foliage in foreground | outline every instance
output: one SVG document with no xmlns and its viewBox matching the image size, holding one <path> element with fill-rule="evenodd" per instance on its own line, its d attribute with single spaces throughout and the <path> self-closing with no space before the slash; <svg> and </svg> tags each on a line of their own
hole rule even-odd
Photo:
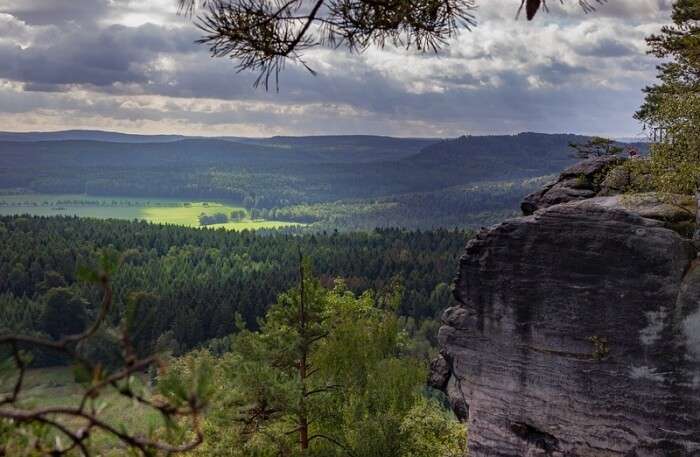
<svg viewBox="0 0 700 457">
<path fill-rule="evenodd" d="M 309 275 L 310 261 L 298 270 L 298 286 L 282 294 L 259 323 L 259 331 L 247 330 L 242 319 L 237 320 L 238 334 L 210 342 L 208 348 L 174 360 L 165 370 L 164 358 L 148 353 L 141 355 L 131 342 L 150 322 L 142 319 L 143 308 L 150 306 L 152 298 L 147 291 L 131 293 L 124 309 L 114 310 L 111 276 L 123 258 L 109 249 L 99 269 L 82 269 L 78 277 L 103 288 L 103 304 L 95 310 L 86 309 L 86 302 L 72 293 L 60 276 L 45 275 L 48 309 L 39 313 L 38 322 L 52 324 L 27 336 L 3 330 L 0 341 L 9 357 L 3 368 L 2 389 L 7 392 L 0 400 L 0 449 L 7 455 L 155 455 L 188 452 L 198 456 L 335 456 L 414 456 L 431 455 L 450 457 L 463 455 L 467 431 L 443 405 L 425 391 L 426 368 L 431 349 L 426 335 L 436 329 L 398 315 L 402 287 L 398 284 L 378 293 L 369 290 L 357 296 L 339 279 L 331 290 Z M 59 352 L 58 358 L 72 366 L 77 383 L 72 394 L 61 399 L 35 400 L 30 391 L 29 354 L 46 358 L 45 351 Z M 122 421 L 123 414 L 143 415 L 139 421 Z M 109 327 L 110 311 L 117 311 L 120 319 Z M 76 313 L 76 320 L 65 319 L 66 313 Z"/>
<path fill-rule="evenodd" d="M 94 446 L 96 437 L 109 437 L 121 451 L 143 455 L 170 454 L 192 449 L 201 443 L 200 416 L 206 404 L 211 378 L 208 367 L 201 363 L 197 364 L 188 380 L 163 371 L 163 361 L 156 355 L 139 357 L 131 343 L 130 332 L 134 327 L 135 314 L 131 306 L 126 309 L 118 329 L 118 363 L 113 367 L 107 367 L 92 358 L 90 352 L 85 350 L 85 343 L 100 334 L 113 303 L 112 275 L 122 259 L 114 250 L 104 250 L 97 268 L 81 267 L 78 274 L 82 280 L 100 288 L 102 292 L 102 302 L 94 319 L 90 323 L 72 319 L 71 311 L 84 311 L 82 303 L 65 288 L 53 288 L 49 302 L 60 306 L 48 309 L 47 318 L 55 323 L 48 335 L 0 332 L 0 356 L 6 358 L 0 366 L 0 386 L 6 391 L 0 397 L 0 455 L 26 456 L 103 455 L 103 450 Z M 76 379 L 84 387 L 77 399 L 66 404 L 34 404 L 26 394 L 27 373 L 32 353 L 54 352 L 73 366 Z M 161 426 L 142 433 L 127 429 L 124 425 L 105 418 L 105 412 L 109 407 L 107 395 L 121 397 L 132 402 L 133 406 L 151 410 L 162 416 Z M 159 370 L 162 379 L 157 393 L 153 393 L 138 378 L 150 369 Z"/>
<path fill-rule="evenodd" d="M 204 444 L 191 453 L 197 456 L 309 456 L 416 457 L 420 456 L 455 457 L 463 455 L 466 444 L 466 430 L 440 403 L 425 396 L 426 362 L 415 355 L 415 346 L 402 328 L 402 321 L 394 312 L 398 297 L 394 294 L 379 296 L 370 291 L 356 296 L 339 281 L 332 289 L 324 288 L 317 279 L 310 276 L 308 262 L 302 271 L 299 286 L 279 296 L 278 302 L 270 308 L 257 331 L 241 330 L 231 341 L 231 351 L 218 356 L 204 350 L 195 352 L 179 359 L 174 368 L 186 374 L 189 365 L 203 361 L 212 365 L 215 390 L 213 404 L 203 426 Z"/>
</svg>

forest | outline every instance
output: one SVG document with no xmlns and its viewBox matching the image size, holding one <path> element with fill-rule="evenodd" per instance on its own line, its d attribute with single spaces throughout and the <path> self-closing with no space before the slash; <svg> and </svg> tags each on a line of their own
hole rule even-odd
<svg viewBox="0 0 700 457">
<path fill-rule="evenodd" d="M 62 2 L 59 6 L 28 0 L 0 6 L 0 50 L 8 63 L 0 73 L 0 115 L 8 132 L 0 132 L 0 456 L 369 457 L 682 456 L 700 453 L 698 382 L 700 374 L 697 201 L 700 178 L 698 89 L 700 0 L 652 2 L 590 0 L 513 2 L 510 9 L 478 0 L 417 0 L 387 3 L 370 0 L 174 0 L 169 8 L 137 2 Z M 619 113 L 638 102 L 638 86 L 656 64 L 660 81 L 644 89 L 645 102 L 635 116 L 654 143 L 622 143 L 641 134 Z M 69 129 L 88 127 L 177 134 L 130 134 L 93 130 L 25 131 L 36 127 Z M 641 36 L 647 32 L 651 57 L 642 56 Z M 351 134 L 386 131 L 399 137 Z M 266 136 L 322 132 L 321 136 Z M 677 195 L 692 203 L 678 210 Z M 669 11 L 673 24 L 659 28 Z"/>
<path fill-rule="evenodd" d="M 24 405 L 36 403 L 81 415 L 80 410 L 64 410 L 60 405 L 74 403 L 88 404 L 102 420 L 89 441 L 78 440 L 89 454 L 93 448 L 102 455 L 122 455 L 124 441 L 106 428 L 113 423 L 157 440 L 128 445 L 146 453 L 178 445 L 193 455 L 291 455 L 299 445 L 318 456 L 373 455 L 411 457 L 433 452 L 458 457 L 466 447 L 466 431 L 447 408 L 441 393 L 426 389 L 427 365 L 436 350 L 439 313 L 453 301 L 450 284 L 460 250 L 473 234 L 462 230 L 415 231 L 389 228 L 343 234 L 337 231 L 309 233 L 302 229 L 239 231 L 190 228 L 137 221 L 104 220 L 75 217 L 1 216 L 0 221 L 0 334 L 60 341 L 102 321 L 101 327 L 78 345 L 73 357 L 51 348 L 24 346 L 19 359 L 26 362 L 28 386 L 17 404 Z M 43 435 L 30 421 L 20 434 L 9 433 L 12 423 L 0 422 L 0 444 L 11 456 L 32 446 L 24 437 L 37 436 L 36 447 L 50 449 L 54 434 Z M 119 259 L 109 271 L 110 307 L 105 315 L 103 292 L 93 283 L 106 258 Z M 155 356 L 169 367 L 140 370 L 122 380 L 122 366 L 135 367 Z M 80 386 L 94 389 L 111 378 L 113 389 L 89 402 Z M 10 378 L 0 366 L 0 387 L 7 388 Z M 302 376 L 298 373 L 298 359 L 309 363 Z M 171 421 L 172 407 L 180 419 Z M 2 355 L 13 357 L 6 345 Z"/>
<path fill-rule="evenodd" d="M 529 133 L 499 136 L 465 136 L 450 140 L 410 139 L 365 136 L 327 137 L 276 137 L 264 139 L 186 138 L 155 141 L 153 137 L 119 136 L 117 142 L 107 133 L 80 134 L 66 132 L 52 136 L 10 135 L 0 136 L 0 148 L 0 188 L 17 193 L 71 194 L 85 195 L 86 200 L 97 197 L 162 198 L 219 201 L 225 204 L 244 206 L 254 218 L 311 224 L 310 230 L 370 230 L 376 227 L 436 228 L 445 227 L 477 228 L 512 215 L 522 198 L 576 159 L 569 144 L 585 141 L 584 136 Z M 647 145 L 636 145 L 644 151 Z"/>
<path fill-rule="evenodd" d="M 451 300 L 449 284 L 455 272 L 456 257 L 471 234 L 460 230 L 410 231 L 395 229 L 378 229 L 371 232 L 298 234 L 292 231 L 278 232 L 204 230 L 126 221 L 104 221 L 67 217 L 1 217 L 0 222 L 0 320 L 4 331 L 38 332 L 53 335 L 64 333 L 61 315 L 76 315 L 71 325 L 81 329 L 93 316 L 99 300 L 94 291 L 76 278 L 78 267 L 89 264 L 97 258 L 101 249 L 110 247 L 125 254 L 125 261 L 114 278 L 115 302 L 111 323 L 116 325 L 129 300 L 136 300 L 142 313 L 138 318 L 143 327 L 136 341 L 139 352 L 146 353 L 165 342 L 178 354 L 235 331 L 237 315 L 249 328 L 256 328 L 259 320 L 280 293 L 294 285 L 297 275 L 299 251 L 310 258 L 322 284 L 329 286 L 341 277 L 350 291 L 359 294 L 371 289 L 379 295 L 401 291 L 397 312 L 419 324 L 435 319 Z"/>
</svg>

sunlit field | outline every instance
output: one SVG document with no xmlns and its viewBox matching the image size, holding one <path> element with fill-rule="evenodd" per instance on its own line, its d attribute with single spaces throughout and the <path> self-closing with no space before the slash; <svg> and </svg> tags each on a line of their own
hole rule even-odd
<svg viewBox="0 0 700 457">
<path fill-rule="evenodd" d="M 201 227 L 198 217 L 203 213 L 209 215 L 220 213 L 229 214 L 235 210 L 242 210 L 242 207 L 219 202 L 189 202 L 177 199 L 121 197 L 102 197 L 74 194 L 21 194 L 0 196 L 0 215 L 17 215 L 26 214 L 40 216 L 73 216 L 109 219 L 143 220 L 160 224 L 171 224 L 192 227 Z M 247 216 L 240 220 L 205 226 L 212 229 L 223 228 L 228 230 L 265 229 L 277 228 L 294 225 L 299 225 L 292 222 L 275 221 L 262 219 L 251 219 L 248 212 Z"/>
</svg>

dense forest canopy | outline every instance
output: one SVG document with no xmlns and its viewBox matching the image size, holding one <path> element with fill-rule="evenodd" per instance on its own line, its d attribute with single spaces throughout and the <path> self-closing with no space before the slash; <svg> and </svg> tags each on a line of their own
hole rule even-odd
<svg viewBox="0 0 700 457">
<path fill-rule="evenodd" d="M 113 210 L 120 206 L 151 206 L 128 198 L 161 197 L 191 199 L 164 203 L 165 207 L 195 210 L 200 229 L 128 221 L 23 215 L 11 210 L 0 215 L 0 355 L 8 356 L 0 368 L 0 379 L 9 371 L 0 399 L 0 454 L 102 455 L 104 449 L 119 453 L 212 455 L 271 457 L 409 457 L 465 455 L 466 431 L 438 392 L 426 387 L 427 361 L 436 351 L 437 315 L 454 302 L 450 285 L 457 260 L 472 232 L 463 229 L 498 221 L 514 211 L 521 197 L 574 161 L 569 144 L 596 145 L 604 149 L 578 148 L 583 156 L 622 152 L 617 142 L 574 135 L 518 134 L 443 140 L 362 136 L 337 137 L 209 138 L 162 135 L 133 136 L 76 130 L 54 134 L 0 134 L 0 196 L 75 194 L 75 204 Z M 239 69 L 259 71 L 258 83 L 274 83 L 287 60 L 307 66 L 302 53 L 317 46 L 345 47 L 354 52 L 387 45 L 425 52 L 441 50 L 461 29 L 475 26 L 476 0 L 202 0 L 180 0 L 181 12 L 193 15 L 213 56 L 235 58 Z M 696 2 L 680 0 L 674 7 L 676 26 L 649 40 L 658 56 L 677 59 L 660 70 L 673 91 L 651 87 L 641 117 L 669 131 L 673 140 L 654 147 L 651 164 L 665 156 L 661 174 L 681 170 L 685 193 L 698 183 L 694 87 L 685 87 L 685 73 L 695 71 L 695 55 L 682 49 L 695 39 Z M 71 367 L 73 384 L 83 387 L 74 406 L 67 396 L 67 406 L 36 407 L 25 393 L 25 375 Z M 113 397 L 128 401 L 133 417 L 149 407 L 162 423 L 144 417 L 145 432 L 101 419 Z M 207 226 L 255 218 L 304 224 L 267 232 L 209 230 Z M 526 424 L 512 423 L 509 430 L 547 451 L 552 439 Z M 542 0 L 521 0 L 519 9 L 529 21 L 548 5 Z M 45 205 L 47 211 L 66 211 L 61 199 Z M 111 436 L 112 442 L 92 440 L 95 431 Z M 585 12 L 593 10 L 591 1 L 577 0 Z M 3 211 L 19 200 L 0 200 Z M 464 397 L 459 377 L 449 378 Z M 678 172 L 664 182 L 679 185 Z M 114 198 L 112 206 L 95 197 Z"/>
<path fill-rule="evenodd" d="M 0 422 L 0 446 L 11 454 L 33 446 L 63 455 L 118 452 L 124 444 L 145 454 L 191 451 L 193 455 L 364 455 L 372 449 L 384 456 L 415 457 L 429 451 L 457 457 L 466 448 L 465 429 L 425 383 L 427 361 L 436 345 L 437 315 L 452 299 L 450 285 L 457 254 L 471 234 L 460 230 L 412 231 L 388 229 L 351 233 L 304 233 L 297 229 L 263 232 L 196 229 L 142 222 L 61 217 L 0 216 L 0 336 L 24 335 L 53 344 L 95 327 L 74 353 L 23 345 L 18 353 L 3 345 L 3 353 L 18 361 L 21 375 L 12 379 L 34 378 L 41 367 L 70 366 L 85 389 L 75 406 L 32 408 L 23 395 L 6 398 L 13 406 L 2 413 L 18 422 Z M 122 429 L 124 422 L 112 424 L 108 411 L 121 412 L 117 395 L 130 400 L 135 431 L 148 426 L 148 434 Z M 119 254 L 119 266 L 105 278 L 94 260 Z M 69 431 L 75 421 L 89 419 L 88 433 Z M 310 256 L 304 266 L 305 276 L 299 282 L 299 252 Z M 301 347 L 308 364 L 306 374 L 297 370 Z M 41 421 L 55 421 L 57 429 L 47 433 Z M 86 278 L 109 285 L 104 293 Z M 304 427 L 290 435 L 288 426 Z M 70 402 L 72 393 L 56 401 Z M 158 416 L 147 415 L 150 407 Z M 313 324 L 316 334 L 307 333 Z"/>
<path fill-rule="evenodd" d="M 101 248 L 111 247 L 127 254 L 124 263 L 114 277 L 115 304 L 111 322 L 117 324 L 129 298 L 139 302 L 141 330 L 136 337 L 137 347 L 144 353 L 154 349 L 159 341 L 179 353 L 214 338 L 226 337 L 236 329 L 236 314 L 252 329 L 280 293 L 293 285 L 297 277 L 299 249 L 311 258 L 323 284 L 331 285 L 336 278 L 343 278 L 349 290 L 359 293 L 372 288 L 379 294 L 401 290 L 398 313 L 419 321 L 435 318 L 451 301 L 449 284 L 455 271 L 456 258 L 470 234 L 460 230 L 410 231 L 387 229 L 364 233 L 321 233 L 313 234 L 232 232 L 154 225 L 142 222 L 104 221 L 74 218 L 2 217 L 0 221 L 0 320 L 4 330 L 64 334 L 68 331 L 56 316 L 72 315 L 75 327 L 84 325 L 94 313 L 99 300 L 94 291 L 77 280 L 76 271 L 81 264 L 90 264 Z"/>
</svg>

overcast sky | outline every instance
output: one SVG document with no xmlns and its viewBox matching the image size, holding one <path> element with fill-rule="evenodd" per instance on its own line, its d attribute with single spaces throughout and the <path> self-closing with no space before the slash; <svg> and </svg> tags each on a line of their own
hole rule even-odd
<svg viewBox="0 0 700 457">
<path fill-rule="evenodd" d="M 306 53 L 306 60 L 318 73 L 317 77 L 290 65 L 281 76 L 279 93 L 252 88 L 254 74 L 237 74 L 230 59 L 210 59 L 207 48 L 193 43 L 200 35 L 191 22 L 175 15 L 176 0 L 0 0 L 0 130 L 104 129 L 138 133 L 167 133 L 216 135 L 267 136 L 278 134 L 372 134 L 443 137 L 471 134 L 514 133 L 524 131 L 589 133 L 613 136 L 636 136 L 642 127 L 631 118 L 642 99 L 640 89 L 654 80 L 656 62 L 645 53 L 644 37 L 669 21 L 671 0 L 611 0 L 592 14 L 584 15 L 571 0 L 564 6 L 550 0 L 550 14 L 540 14 L 532 23 L 513 19 L 520 0 L 482 0 L 476 14 L 480 25 L 471 32 L 464 30 L 440 55 L 411 53 L 398 49 L 370 50 L 361 56 L 327 49 Z"/>
</svg>

